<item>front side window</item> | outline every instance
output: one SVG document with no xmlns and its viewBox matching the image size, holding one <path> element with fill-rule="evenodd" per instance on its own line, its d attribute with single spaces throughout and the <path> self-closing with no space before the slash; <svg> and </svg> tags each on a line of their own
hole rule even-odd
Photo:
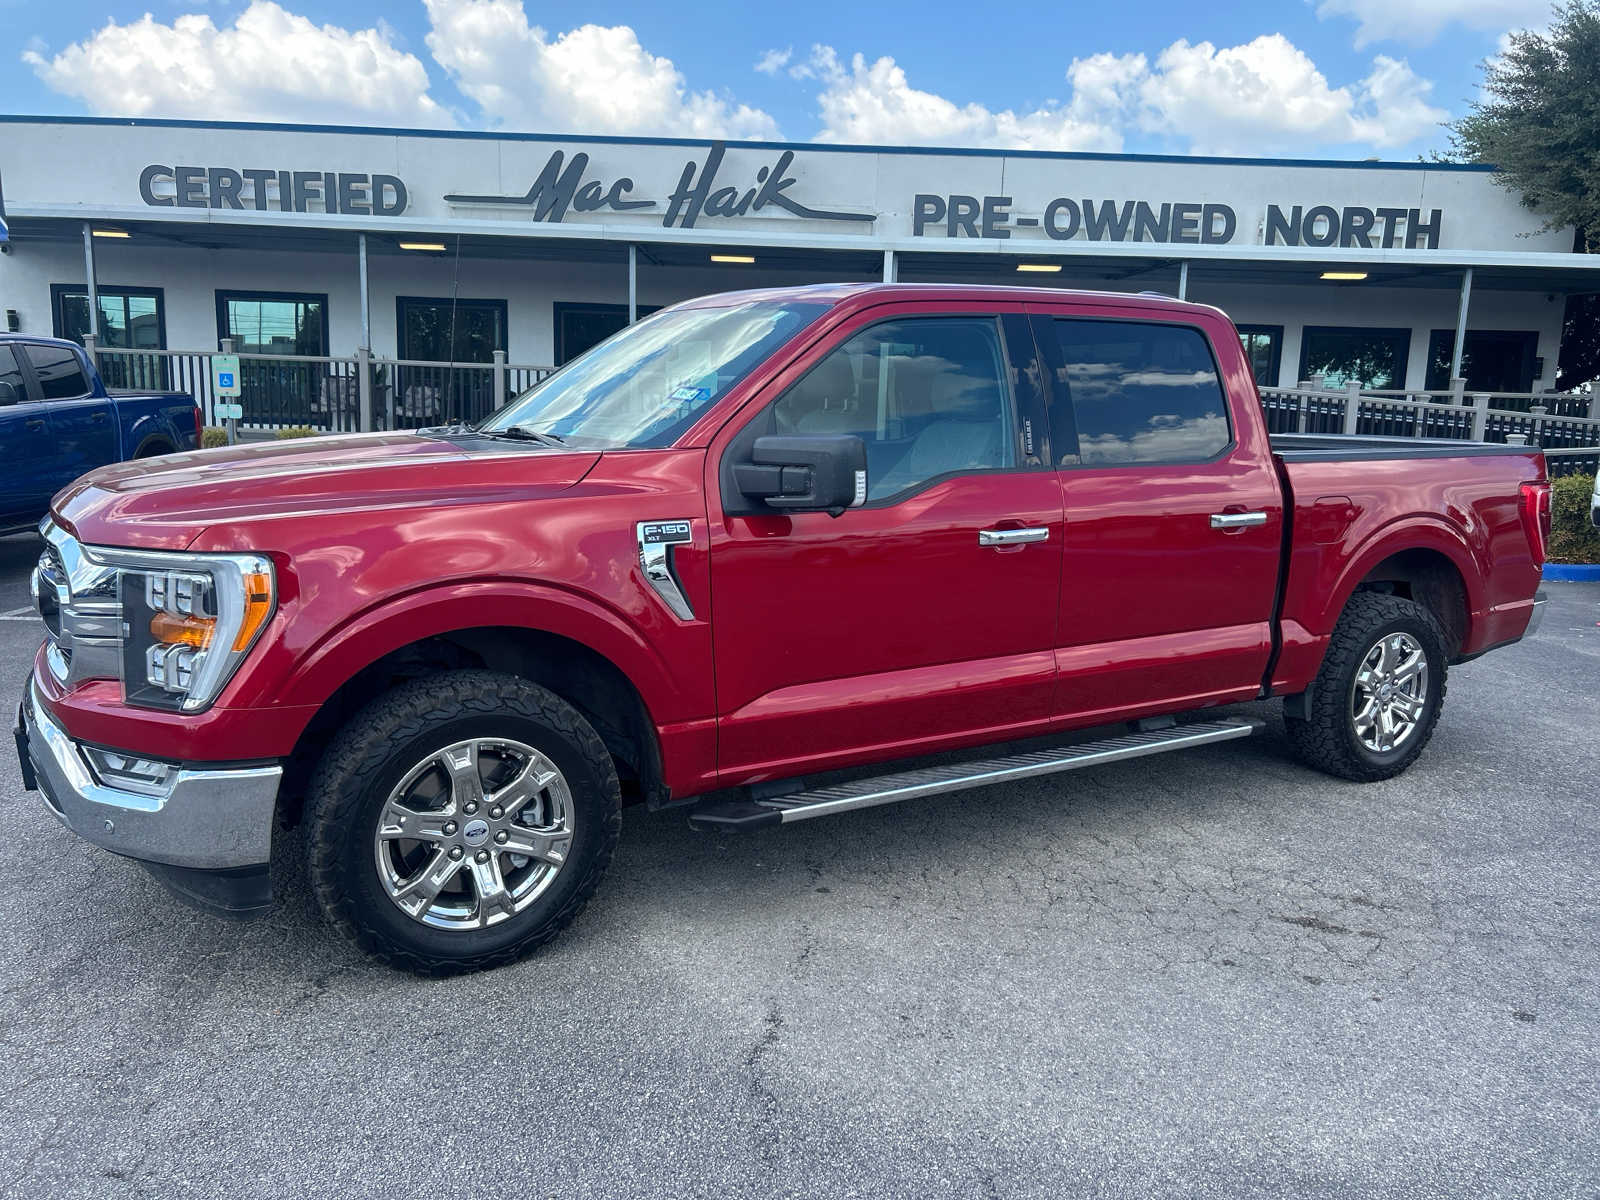
<svg viewBox="0 0 1600 1200">
<path fill-rule="evenodd" d="M 477 427 L 489 433 L 516 429 L 552 436 L 582 447 L 609 448 L 666 447 L 690 428 L 700 415 L 784 344 L 826 312 L 827 304 L 800 302 L 748 301 L 721 306 L 679 308 L 660 312 L 622 330 L 526 391 Z"/>
<path fill-rule="evenodd" d="M 1218 456 L 1231 442 L 1225 396 L 1208 343 L 1198 329 L 1145 321 L 1056 319 L 1053 323 L 1063 366 L 1058 372 L 1058 394 L 1063 383 L 1077 426 L 1077 461 L 1086 466 L 1196 461 Z M 1070 443 L 1057 457 L 1071 463 Z"/>
<path fill-rule="evenodd" d="M 859 332 L 818 363 L 773 405 L 774 434 L 856 434 L 865 442 L 868 460 L 868 500 L 891 496 L 948 474 L 1009 468 L 1017 462 L 1002 346 L 995 318 L 929 317 L 890 321 Z"/>
<path fill-rule="evenodd" d="M 326 296 L 274 293 L 217 292 L 218 338 L 233 338 L 237 353 L 289 356 L 327 356 L 327 301 Z"/>
<path fill-rule="evenodd" d="M 1357 381 L 1363 389 L 1386 390 L 1404 388 L 1410 337 L 1409 329 L 1389 329 L 1306 327 L 1303 332 L 1299 380 L 1308 380 L 1320 376 L 1324 387 L 1341 389 Z"/>
<path fill-rule="evenodd" d="M 29 343 L 24 347 L 39 383 L 43 399 L 69 399 L 88 395 L 89 386 L 81 364 L 75 352 L 67 347 Z"/>
</svg>

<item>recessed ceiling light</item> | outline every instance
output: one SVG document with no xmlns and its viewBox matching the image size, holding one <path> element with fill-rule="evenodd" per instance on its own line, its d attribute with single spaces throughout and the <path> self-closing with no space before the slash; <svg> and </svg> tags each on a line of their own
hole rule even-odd
<svg viewBox="0 0 1600 1200">
<path fill-rule="evenodd" d="M 710 261 L 717 263 L 734 264 L 755 264 L 755 257 L 748 255 L 722 254 L 710 254 Z"/>
<path fill-rule="evenodd" d="M 1063 269 L 1060 263 L 1038 263 L 1025 262 L 1017 264 L 1017 272 L 1058 273 Z"/>
<path fill-rule="evenodd" d="M 129 233 L 123 230 L 107 228 L 95 228 L 91 231 L 94 237 L 103 238 L 111 238 L 126 239 L 130 237 Z"/>
<path fill-rule="evenodd" d="M 401 241 L 399 245 L 401 249 L 415 251 L 443 251 L 447 248 L 443 243 L 427 242 L 413 242 Z"/>
<path fill-rule="evenodd" d="M 1364 271 L 1357 272 L 1353 271 L 1328 271 L 1321 273 L 1320 279 L 1327 281 L 1361 281 L 1367 279 L 1368 273 Z"/>
</svg>

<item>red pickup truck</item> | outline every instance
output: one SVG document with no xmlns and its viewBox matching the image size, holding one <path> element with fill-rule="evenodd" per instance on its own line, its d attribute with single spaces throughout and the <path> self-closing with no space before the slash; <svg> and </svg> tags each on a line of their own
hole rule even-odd
<svg viewBox="0 0 1600 1200">
<path fill-rule="evenodd" d="M 1439 716 L 1447 669 L 1534 629 L 1550 495 L 1537 449 L 1453 442 L 1269 435 L 1236 330 L 1218 309 L 1156 297 L 964 286 L 833 285 L 708 296 L 642 319 L 477 425 L 211 450 L 94 471 L 55 498 L 33 587 L 48 629 L 18 716 L 24 776 L 68 826 L 97 845 L 144 861 L 179 893 L 236 913 L 267 906 L 273 830 L 306 821 L 312 883 L 326 916 L 376 956 L 414 970 L 440 973 L 506 962 L 558 934 L 592 893 L 614 849 L 624 804 L 684 805 L 698 827 L 750 828 L 1251 735 L 1260 721 L 1203 710 L 1278 695 L 1294 753 L 1311 766 L 1353 781 L 1393 777 L 1420 755 Z"/>
</svg>

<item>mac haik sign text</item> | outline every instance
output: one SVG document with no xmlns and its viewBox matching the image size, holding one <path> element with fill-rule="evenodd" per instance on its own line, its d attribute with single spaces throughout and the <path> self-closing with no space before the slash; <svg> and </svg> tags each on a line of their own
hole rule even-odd
<svg viewBox="0 0 1600 1200">
<path fill-rule="evenodd" d="M 616 212 L 663 210 L 661 223 L 664 228 L 694 228 L 703 217 L 731 218 L 760 213 L 770 206 L 802 219 L 874 223 L 875 215 L 813 208 L 787 194 L 797 181 L 789 172 L 796 154 L 783 150 L 770 165 L 758 167 L 752 179 L 730 181 L 720 177 L 726 148 L 714 144 L 700 163 L 692 159 L 683 165 L 676 185 L 663 200 L 636 196 L 634 178 L 624 175 L 612 179 L 586 178 L 590 160 L 586 153 L 574 153 L 569 161 L 562 150 L 553 152 L 524 195 L 447 194 L 444 199 L 453 205 L 527 208 L 530 220 L 557 223 L 570 211 L 583 214 L 608 210 Z"/>
</svg>

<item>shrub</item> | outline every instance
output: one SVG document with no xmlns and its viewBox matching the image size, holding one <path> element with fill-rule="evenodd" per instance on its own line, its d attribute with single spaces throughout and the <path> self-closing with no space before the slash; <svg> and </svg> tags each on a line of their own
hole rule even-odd
<svg viewBox="0 0 1600 1200">
<path fill-rule="evenodd" d="M 316 429 L 308 426 L 296 426 L 292 427 L 281 428 L 275 431 L 275 438 L 282 440 L 316 436 L 320 432 Z"/>
<path fill-rule="evenodd" d="M 1600 563 L 1600 530 L 1592 526 L 1590 514 L 1591 495 L 1595 484 L 1595 476 L 1590 474 L 1572 474 L 1552 480 L 1552 530 L 1547 557 L 1552 561 L 1571 563 Z"/>
<path fill-rule="evenodd" d="M 218 427 L 206 426 L 203 431 L 202 440 L 202 448 L 213 448 L 227 445 L 227 433 L 224 428 Z"/>
</svg>

